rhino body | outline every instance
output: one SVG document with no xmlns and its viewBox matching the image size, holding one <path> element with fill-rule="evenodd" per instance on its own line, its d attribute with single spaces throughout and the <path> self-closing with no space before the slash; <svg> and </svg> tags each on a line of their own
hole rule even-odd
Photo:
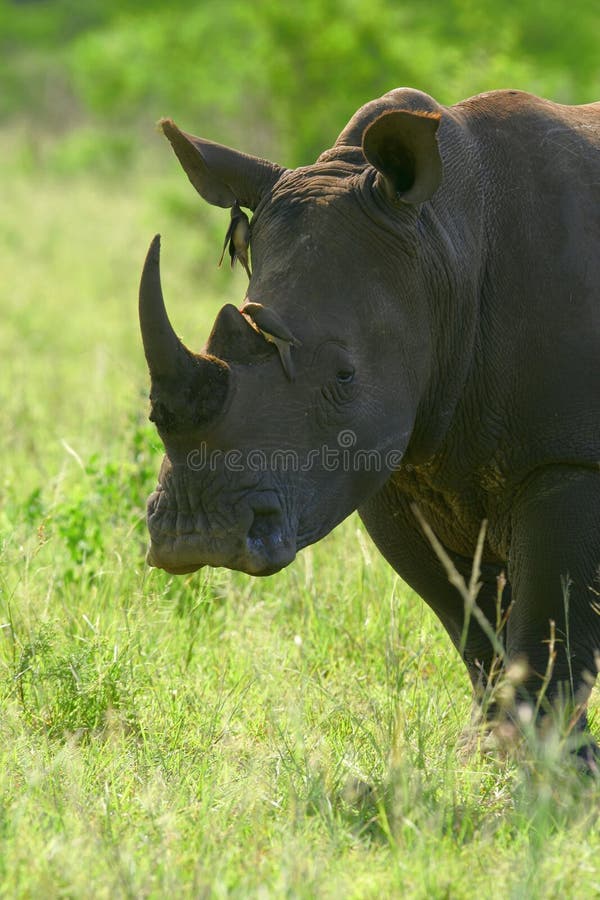
<svg viewBox="0 0 600 900">
<path fill-rule="evenodd" d="M 529 671 L 520 690 L 535 696 L 547 667 L 550 621 L 556 624 L 556 657 L 546 696 L 565 694 L 583 705 L 598 668 L 600 621 L 597 611 L 600 556 L 600 103 L 569 108 L 517 91 L 494 91 L 445 108 L 422 92 L 399 88 L 360 108 L 335 142 L 314 164 L 293 171 L 183 133 L 168 119 L 161 124 L 193 185 L 210 204 L 254 210 L 249 232 L 253 271 L 243 306 L 222 308 L 203 352 L 194 355 L 177 339 L 166 315 L 160 287 L 157 239 L 148 254 L 140 294 L 141 328 L 152 381 L 152 414 L 166 449 L 157 490 L 148 501 L 149 563 L 177 573 L 208 565 L 236 568 L 254 575 L 270 574 L 291 562 L 299 549 L 321 538 L 356 508 L 383 556 L 434 610 L 462 655 L 474 685 L 485 683 L 494 655 L 488 632 L 471 616 L 466 627 L 464 604 L 415 517 L 415 504 L 460 573 L 468 577 L 483 519 L 487 521 L 477 605 L 495 628 L 499 593 L 503 612 L 514 601 L 502 634 L 507 661 L 526 658 Z"/>
</svg>

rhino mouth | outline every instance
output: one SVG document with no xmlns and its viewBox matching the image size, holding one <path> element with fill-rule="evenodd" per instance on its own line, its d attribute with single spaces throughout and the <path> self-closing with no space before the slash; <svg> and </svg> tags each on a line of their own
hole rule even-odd
<svg viewBox="0 0 600 900">
<path fill-rule="evenodd" d="M 146 559 L 149 565 L 177 575 L 191 573 L 205 566 L 228 568 L 256 576 L 273 575 L 294 561 L 297 550 L 297 541 L 287 524 L 281 505 L 273 491 L 261 491 L 229 504 L 222 503 L 216 514 L 209 515 L 202 509 L 186 512 L 172 502 L 168 492 L 161 484 L 148 500 L 147 522 L 151 540 Z"/>
</svg>

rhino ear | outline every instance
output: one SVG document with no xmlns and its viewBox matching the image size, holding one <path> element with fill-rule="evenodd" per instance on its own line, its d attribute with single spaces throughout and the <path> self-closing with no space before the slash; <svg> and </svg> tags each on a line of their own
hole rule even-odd
<svg viewBox="0 0 600 900">
<path fill-rule="evenodd" d="M 363 133 L 362 147 L 366 160 L 379 172 L 378 183 L 390 200 L 415 204 L 424 202 L 432 196 L 442 181 L 443 171 L 436 133 L 441 119 L 441 114 L 437 112 L 417 112 L 406 110 L 395 110 L 384 113 L 368 126 Z"/>
<path fill-rule="evenodd" d="M 224 208 L 231 207 L 236 201 L 241 206 L 254 210 L 264 195 L 268 193 L 285 170 L 269 161 L 247 155 L 227 147 L 188 134 L 180 130 L 171 119 L 161 119 L 159 126 L 167 138 L 192 184 L 205 200 L 211 204 Z"/>
</svg>

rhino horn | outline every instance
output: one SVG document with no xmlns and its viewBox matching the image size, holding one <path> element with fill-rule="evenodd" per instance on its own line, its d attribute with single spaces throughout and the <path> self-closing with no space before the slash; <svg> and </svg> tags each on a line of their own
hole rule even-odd
<svg viewBox="0 0 600 900">
<path fill-rule="evenodd" d="M 153 239 L 148 251 L 144 265 L 139 289 L 139 318 L 144 350 L 152 380 L 180 379 L 195 372 L 196 364 L 194 355 L 184 345 L 174 331 L 167 314 L 163 297 L 160 275 L 160 234 Z"/>
<path fill-rule="evenodd" d="M 244 315 L 232 304 L 226 304 L 218 313 L 204 352 L 223 359 L 229 362 L 245 362 L 265 354 L 265 341 Z"/>
<path fill-rule="evenodd" d="M 216 358 L 192 353 L 181 341 L 173 330 L 166 311 L 160 282 L 160 235 L 152 240 L 145 262 L 141 279 L 139 298 L 139 316 L 144 350 L 152 382 L 151 398 L 152 404 L 151 420 L 166 431 L 209 423 L 223 408 L 228 390 L 229 368 L 225 362 Z"/>
<path fill-rule="evenodd" d="M 266 160 L 248 155 L 219 144 L 193 136 L 180 130 L 171 119 L 161 119 L 159 126 L 167 138 L 192 184 L 205 200 L 211 204 L 225 208 L 232 207 L 236 202 L 241 206 L 254 210 L 260 201 L 272 188 L 286 170 Z"/>
</svg>

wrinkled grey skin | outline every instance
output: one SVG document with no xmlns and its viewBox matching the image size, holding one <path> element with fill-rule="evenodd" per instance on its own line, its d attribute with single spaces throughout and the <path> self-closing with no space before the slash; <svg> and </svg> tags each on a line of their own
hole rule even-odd
<svg viewBox="0 0 600 900">
<path fill-rule="evenodd" d="M 334 146 L 313 165 L 291 171 L 184 134 L 168 120 L 162 126 L 195 188 L 212 204 L 252 208 L 250 239 L 253 270 L 245 302 L 263 304 L 297 341 L 289 351 L 294 373 L 285 372 L 279 353 L 251 318 L 228 306 L 221 312 L 204 352 L 195 357 L 176 343 L 161 309 L 156 241 L 146 262 L 141 299 L 142 330 L 151 375 L 153 414 L 166 450 L 158 491 L 149 499 L 150 563 L 176 573 L 208 565 L 232 567 L 256 575 L 269 574 L 290 563 L 299 549 L 321 538 L 356 508 L 385 558 L 436 612 L 463 656 L 474 685 L 480 684 L 491 664 L 492 646 L 473 620 L 462 644 L 463 604 L 414 517 L 416 503 L 459 570 L 468 575 L 482 520 L 487 519 L 479 607 L 495 624 L 498 574 L 507 573 L 502 604 L 515 603 L 503 636 L 508 660 L 525 657 L 530 667 L 522 692 L 534 694 L 547 665 L 550 619 L 556 623 L 557 654 L 548 697 L 563 691 L 585 702 L 600 649 L 600 619 L 594 610 L 600 561 L 600 104 L 568 108 L 515 91 L 494 92 L 445 108 L 418 91 L 401 88 L 358 110 Z M 237 463 L 202 464 L 202 452 L 234 450 Z M 295 470 L 272 463 L 272 450 L 295 451 Z M 250 464 L 257 449 L 273 464 L 259 471 Z M 309 456 L 317 448 L 339 451 L 337 466 L 320 454 Z M 568 579 L 570 594 L 567 622 L 563 587 Z"/>
</svg>

